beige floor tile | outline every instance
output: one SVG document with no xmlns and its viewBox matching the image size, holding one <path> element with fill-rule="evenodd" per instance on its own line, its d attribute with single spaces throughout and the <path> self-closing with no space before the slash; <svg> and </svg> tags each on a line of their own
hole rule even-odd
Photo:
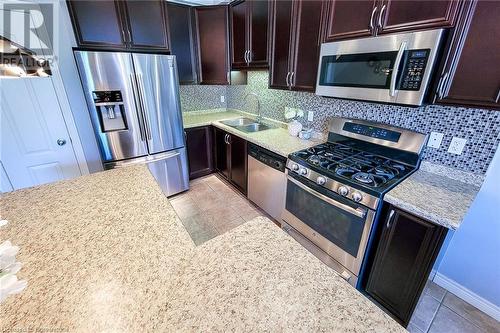
<svg viewBox="0 0 500 333">
<path fill-rule="evenodd" d="M 429 279 L 425 287 L 424 292 L 434 298 L 440 302 L 442 301 L 446 293 L 446 290 Z"/>
<path fill-rule="evenodd" d="M 263 213 L 259 211 L 254 209 L 254 210 L 247 212 L 240 213 L 241 218 L 242 218 L 246 221 L 250 221 L 259 216 L 263 216 L 264 215 Z"/>
<path fill-rule="evenodd" d="M 435 315 L 440 305 L 440 302 L 431 296 L 427 294 L 423 293 L 419 301 L 411 319 L 412 323 L 423 332 L 427 332 Z"/>
<path fill-rule="evenodd" d="M 425 332 L 419 329 L 416 325 L 411 322 L 410 322 L 407 328 L 407 330 L 411 333 L 425 333 Z"/>
<path fill-rule="evenodd" d="M 203 214 L 215 221 L 215 224 L 219 223 L 216 221 L 232 220 L 236 220 L 239 216 L 239 215 L 235 210 L 228 206 L 223 206 L 219 205 L 218 207 L 213 208 L 203 211 Z"/>
<path fill-rule="evenodd" d="M 185 199 L 183 199 L 172 201 L 171 202 L 172 206 L 181 220 L 198 214 L 200 213 L 199 207 L 194 203 L 194 201 L 189 198 Z"/>
<path fill-rule="evenodd" d="M 500 333 L 500 323 L 493 318 L 451 293 L 447 292 L 442 304 L 449 308 L 464 318 L 470 321 L 474 324 L 478 326 L 487 332 L 491 332 Z"/>
<path fill-rule="evenodd" d="M 449 309 L 445 306 L 441 305 L 439 309 L 433 322 L 428 332 L 431 333 L 481 333 L 482 331 L 476 326 L 470 322 Z"/>
<path fill-rule="evenodd" d="M 193 200 L 199 208 L 202 212 L 203 211 L 215 208 L 225 204 L 224 203 L 224 202 L 215 192 L 211 191 L 213 192 L 208 192 L 203 195 L 195 195 L 193 199 Z"/>
<path fill-rule="evenodd" d="M 237 218 L 233 220 L 219 220 L 215 225 L 216 230 L 221 234 L 222 234 L 237 227 L 246 222 L 240 217 Z"/>
</svg>

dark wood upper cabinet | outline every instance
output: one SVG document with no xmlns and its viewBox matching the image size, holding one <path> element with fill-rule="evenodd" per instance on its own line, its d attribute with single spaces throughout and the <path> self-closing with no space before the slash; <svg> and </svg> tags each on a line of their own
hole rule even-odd
<svg viewBox="0 0 500 333">
<path fill-rule="evenodd" d="M 303 1 L 272 1 L 271 6 L 272 17 L 271 24 L 271 59 L 270 80 L 269 84 L 270 88 L 287 89 L 301 91 L 314 91 L 315 88 L 321 38 L 322 14 L 326 1 Z"/>
<path fill-rule="evenodd" d="M 168 35 L 168 27 L 166 17 L 166 6 L 163 1 L 156 1 L 152 0 L 142 1 L 134 1 L 129 0 L 120 2 L 123 7 L 124 12 L 127 23 L 128 40 L 130 48 L 152 48 L 162 50 L 169 50 Z"/>
<path fill-rule="evenodd" d="M 270 5 L 268 0 L 263 1 L 249 1 L 251 2 L 249 13 L 250 20 L 249 39 L 249 57 L 250 61 L 249 66 L 256 68 L 267 68 L 269 65 L 269 35 L 268 37 L 269 29 L 269 9 Z"/>
<path fill-rule="evenodd" d="M 271 1 L 271 8 L 272 16 L 271 23 L 271 58 L 269 84 L 270 88 L 289 89 L 288 79 L 290 75 L 289 63 L 290 55 L 292 49 L 291 45 L 292 29 L 292 17 L 293 1 Z"/>
<path fill-rule="evenodd" d="M 424 287 L 447 232 L 446 228 L 426 221 L 391 206 L 386 206 L 383 211 L 388 212 L 376 251 L 375 258 L 370 271 L 366 288 L 366 292 L 392 314 L 403 326 L 407 326 Z"/>
<path fill-rule="evenodd" d="M 190 128 L 186 129 L 186 143 L 189 167 L 189 175 L 190 179 L 193 179 L 210 174 L 214 171 L 213 142 L 213 132 L 211 126 L 204 126 L 202 127 Z"/>
<path fill-rule="evenodd" d="M 238 69 L 247 67 L 248 41 L 248 15 L 247 4 L 250 2 L 244 1 L 239 1 L 230 5 L 230 15 L 231 37 L 231 68 Z"/>
<path fill-rule="evenodd" d="M 332 1 L 328 1 L 327 16 L 325 23 L 324 41 L 327 42 L 343 39 L 369 36 L 374 34 L 374 18 L 377 7 L 377 1 L 361 0 L 357 1 L 345 0 L 334 0 Z"/>
<path fill-rule="evenodd" d="M 134 49 L 148 51 L 169 52 L 168 38 L 168 27 L 164 2 L 160 0 L 134 1 L 112 1 L 106 0 L 98 1 L 76 0 L 69 0 L 67 2 L 75 33 L 77 42 L 80 47 L 88 47 L 106 49 Z"/>
<path fill-rule="evenodd" d="M 167 10 L 169 27 L 170 41 L 170 46 L 171 54 L 176 56 L 179 80 L 180 84 L 193 84 L 197 83 L 197 71 L 194 40 L 194 12 L 191 6 L 184 5 L 171 2 L 167 2 Z"/>
<path fill-rule="evenodd" d="M 442 104 L 460 105 L 472 107 L 482 107 L 496 109 L 500 109 L 500 44 L 498 38 L 500 34 L 500 25 L 498 24 L 500 16 L 500 2 L 480 0 L 466 2 L 458 20 L 457 26 L 452 33 L 451 41 L 447 50 L 442 68 L 441 77 L 436 89 L 435 102 Z"/>
<path fill-rule="evenodd" d="M 231 48 L 231 68 L 236 69 L 261 68 L 265 68 L 269 67 L 268 54 L 269 5 L 268 1 L 243 1 L 232 2 L 230 6 Z"/>
<path fill-rule="evenodd" d="M 337 40 L 380 35 L 380 34 L 438 28 L 446 28 L 454 26 L 460 4 L 457 0 L 369 0 L 362 1 L 340 0 L 333 0 L 329 2 L 324 28 L 324 41 L 329 42 Z"/>
<path fill-rule="evenodd" d="M 415 0 L 411 1 L 405 0 L 384 0 L 379 5 L 379 11 L 377 17 L 377 24 L 378 34 L 421 29 L 444 28 L 454 26 L 459 5 L 459 1 L 455 0 Z"/>
<path fill-rule="evenodd" d="M 291 90 L 310 91 L 315 90 L 321 40 L 321 19 L 324 1 L 313 1 L 307 0 L 301 1 L 297 4 L 295 13 L 296 19 L 295 28 L 295 37 L 293 49 L 293 60 L 291 66 L 291 76 L 289 80 L 291 85 Z"/>
<path fill-rule="evenodd" d="M 195 7 L 195 16 L 197 31 L 197 39 L 199 62 L 199 84 L 220 84 L 224 85 L 229 83 L 228 34 L 228 10 L 227 6 L 208 6 L 204 7 Z"/>
<path fill-rule="evenodd" d="M 126 48 L 126 39 L 124 27 L 121 18 L 119 5 L 114 1 L 101 1 L 73 0 L 67 2 L 68 8 L 72 22 L 77 42 L 79 46 L 92 46 L 96 47 L 103 46 L 111 46 L 117 48 Z"/>
</svg>

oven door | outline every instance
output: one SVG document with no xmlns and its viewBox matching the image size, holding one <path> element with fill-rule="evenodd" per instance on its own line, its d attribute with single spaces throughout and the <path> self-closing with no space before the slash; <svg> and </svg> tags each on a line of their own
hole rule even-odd
<svg viewBox="0 0 500 333">
<path fill-rule="evenodd" d="M 373 210 L 344 198 L 309 181 L 300 179 L 291 172 L 287 177 L 287 184 L 285 209 L 281 219 L 330 256 L 354 275 L 358 276 L 375 213 Z"/>
</svg>

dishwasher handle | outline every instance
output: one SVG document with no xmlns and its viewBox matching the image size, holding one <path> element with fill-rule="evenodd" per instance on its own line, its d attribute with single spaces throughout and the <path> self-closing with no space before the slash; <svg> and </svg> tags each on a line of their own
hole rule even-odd
<svg viewBox="0 0 500 333">
<path fill-rule="evenodd" d="M 272 168 L 284 173 L 285 172 L 286 158 L 282 157 L 263 148 L 252 144 L 253 145 L 249 145 L 248 154 L 249 156 L 254 158 L 258 161 Z"/>
</svg>

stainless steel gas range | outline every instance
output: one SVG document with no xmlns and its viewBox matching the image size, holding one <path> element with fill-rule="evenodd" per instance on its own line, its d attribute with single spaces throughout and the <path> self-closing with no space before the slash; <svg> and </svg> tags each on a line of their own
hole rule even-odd
<svg viewBox="0 0 500 333">
<path fill-rule="evenodd" d="M 337 271 L 353 286 L 358 286 L 358 281 L 363 269 L 367 249 L 372 241 L 384 193 L 388 191 L 418 168 L 420 157 L 427 140 L 427 135 L 383 124 L 354 119 L 334 118 L 330 121 L 328 142 L 289 155 L 286 165 L 287 183 L 285 207 L 282 217 L 283 229 L 290 234 L 319 258 Z"/>
</svg>

